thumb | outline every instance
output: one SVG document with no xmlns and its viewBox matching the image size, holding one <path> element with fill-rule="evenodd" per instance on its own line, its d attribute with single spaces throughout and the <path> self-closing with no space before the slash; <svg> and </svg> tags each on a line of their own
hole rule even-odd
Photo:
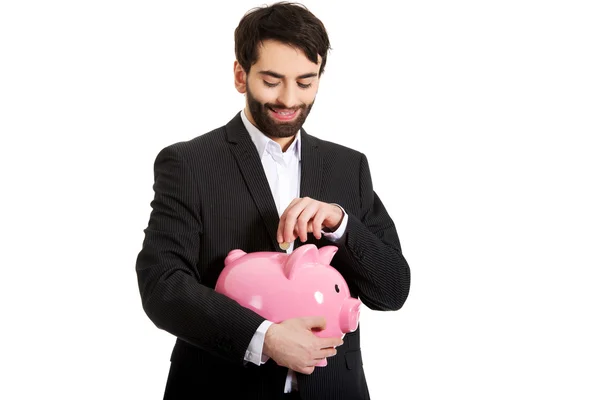
<svg viewBox="0 0 600 400">
<path fill-rule="evenodd" d="M 320 316 L 315 316 L 311 317 L 308 317 L 304 318 L 304 321 L 308 329 L 309 328 L 325 329 L 326 325 L 326 321 L 324 317 Z"/>
</svg>

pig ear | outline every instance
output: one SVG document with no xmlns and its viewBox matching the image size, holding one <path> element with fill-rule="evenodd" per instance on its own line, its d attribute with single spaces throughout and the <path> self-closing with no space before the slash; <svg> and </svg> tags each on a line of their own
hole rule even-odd
<svg viewBox="0 0 600 400">
<path fill-rule="evenodd" d="M 291 255 L 289 255 L 283 267 L 283 270 L 286 277 L 291 280 L 294 276 L 297 271 L 308 264 L 315 263 L 319 262 L 319 253 L 318 249 L 315 245 L 311 244 L 307 244 L 299 247 L 293 251 Z"/>
<path fill-rule="evenodd" d="M 319 255 L 319 261 L 321 264 L 328 265 L 332 262 L 331 261 L 338 250 L 338 247 L 334 246 L 325 246 L 318 249 Z"/>
<path fill-rule="evenodd" d="M 247 253 L 239 249 L 235 249 L 230 251 L 224 261 L 224 265 L 226 266 L 236 260 L 247 254 Z"/>
</svg>

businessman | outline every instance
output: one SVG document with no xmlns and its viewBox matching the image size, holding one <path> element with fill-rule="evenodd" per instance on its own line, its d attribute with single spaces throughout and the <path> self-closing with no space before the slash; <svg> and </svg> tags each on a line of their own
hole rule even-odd
<svg viewBox="0 0 600 400">
<path fill-rule="evenodd" d="M 330 43 L 323 23 L 301 4 L 277 3 L 248 11 L 235 30 L 234 86 L 246 99 L 245 107 L 222 126 L 193 139 L 169 145 L 160 151 L 155 160 L 152 209 L 136 268 L 143 309 L 156 326 L 176 336 L 164 399 L 183 399 L 370 399 L 361 356 L 360 329 L 341 337 L 320 338 L 312 332 L 328 323 L 322 316 L 307 316 L 277 323 L 265 319 L 213 289 L 229 250 L 290 252 L 308 242 L 317 246 L 334 245 L 339 248 L 331 263 L 346 279 L 352 295 L 372 310 L 400 310 L 408 297 L 411 271 L 403 255 L 395 225 L 373 187 L 367 158 L 360 152 L 310 135 L 302 128 L 314 102 L 325 69 Z M 314 367 L 322 358 L 327 358 L 327 367 Z"/>
</svg>

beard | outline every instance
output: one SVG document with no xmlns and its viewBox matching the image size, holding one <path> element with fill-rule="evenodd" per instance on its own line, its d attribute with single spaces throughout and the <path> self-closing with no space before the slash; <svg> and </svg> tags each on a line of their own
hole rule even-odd
<svg viewBox="0 0 600 400">
<path fill-rule="evenodd" d="M 294 120 L 288 122 L 276 121 L 270 114 L 270 108 L 285 108 L 272 103 L 268 103 L 262 104 L 253 96 L 248 86 L 247 89 L 247 99 L 250 112 L 258 129 L 266 135 L 270 137 L 282 138 L 286 138 L 294 136 L 304 123 L 309 114 L 314 102 L 288 108 L 291 110 L 299 110 L 298 114 Z"/>
</svg>

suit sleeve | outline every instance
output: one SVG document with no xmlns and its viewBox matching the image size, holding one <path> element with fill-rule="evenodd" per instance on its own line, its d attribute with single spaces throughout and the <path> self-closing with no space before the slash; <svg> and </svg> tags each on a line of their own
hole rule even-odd
<svg viewBox="0 0 600 400">
<path fill-rule="evenodd" d="M 357 216 L 348 212 L 348 222 L 344 240 L 338 244 L 339 250 L 332 262 L 347 278 L 349 285 L 353 286 L 362 302 L 372 310 L 388 311 L 400 309 L 404 304 L 408 296 L 411 278 L 410 269 L 402 251 L 395 225 L 377 194 L 374 192 L 367 158 L 363 154 L 361 158 L 359 179 L 360 193 L 360 212 Z"/>
<path fill-rule="evenodd" d="M 265 319 L 231 299 L 202 284 L 202 279 L 196 267 L 199 260 L 199 243 L 203 230 L 199 209 L 199 188 L 191 170 L 173 145 L 159 152 L 154 165 L 154 198 L 151 204 L 151 212 L 142 247 L 136 262 L 136 270 L 143 309 L 155 325 L 187 342 L 232 362 L 243 365 L 246 351 L 255 332 Z"/>
</svg>

